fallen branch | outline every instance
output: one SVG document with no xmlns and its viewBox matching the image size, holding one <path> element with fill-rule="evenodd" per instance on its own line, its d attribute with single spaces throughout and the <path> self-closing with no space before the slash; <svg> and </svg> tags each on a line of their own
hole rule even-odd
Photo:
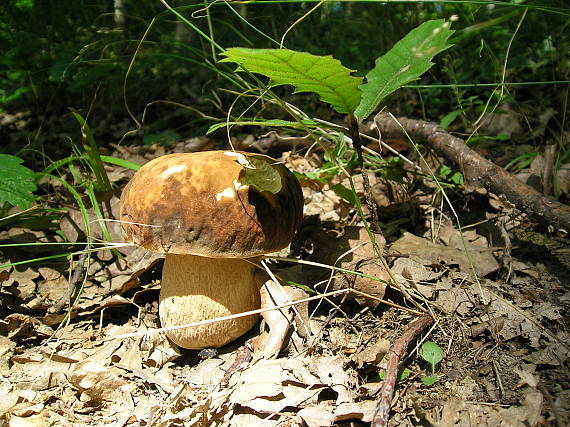
<svg viewBox="0 0 570 427">
<path fill-rule="evenodd" d="M 395 119 L 392 115 L 385 113 L 379 113 L 374 120 L 383 138 L 406 138 L 408 134 L 415 142 L 427 145 L 459 166 L 467 182 L 472 185 L 479 185 L 492 192 L 503 197 L 522 211 L 526 213 L 539 223 L 549 228 L 553 227 L 565 234 L 570 231 L 570 207 L 542 194 L 531 187 L 523 183 L 507 171 L 484 158 L 466 146 L 462 139 L 452 136 L 441 128 L 435 123 L 405 118 Z"/>
<path fill-rule="evenodd" d="M 380 395 L 371 426 L 374 427 L 383 427 L 387 425 L 389 414 L 400 362 L 410 342 L 424 329 L 434 322 L 430 314 L 424 314 L 412 323 L 408 328 L 391 347 L 388 353 L 389 358 L 385 376 L 380 391 Z"/>
</svg>

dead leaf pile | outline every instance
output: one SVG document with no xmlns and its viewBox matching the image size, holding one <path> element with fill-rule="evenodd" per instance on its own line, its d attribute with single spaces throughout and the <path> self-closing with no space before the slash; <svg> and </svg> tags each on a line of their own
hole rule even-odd
<svg viewBox="0 0 570 427">
<path fill-rule="evenodd" d="M 547 260 L 522 259 L 506 242 L 476 226 L 459 232 L 450 220 L 428 220 L 424 194 L 419 191 L 409 198 L 381 197 L 392 185 L 377 181 L 375 199 L 382 200 L 387 220 L 385 237 L 369 235 L 359 222 L 352 206 L 332 189 L 339 179 L 329 184 L 309 182 L 303 186 L 307 218 L 291 249 L 306 264 L 267 263 L 278 279 L 302 285 L 298 288 L 267 282 L 262 297 L 273 305 L 285 304 L 321 292 L 350 289 L 359 293 L 264 313 L 261 325 L 239 340 L 215 352 L 180 351 L 158 333 L 117 340 L 115 336 L 157 328 L 157 302 L 161 257 L 136 248 L 121 248 L 122 259 L 109 251 L 94 255 L 87 267 L 82 293 L 66 324 L 66 311 L 52 308 L 69 294 L 70 271 L 61 265 L 15 266 L 0 273 L 3 317 L 0 321 L 0 422 L 11 426 L 96 425 L 170 426 L 175 425 L 243 426 L 333 426 L 344 422 L 371 423 L 390 345 L 416 316 L 408 312 L 413 306 L 394 289 L 398 287 L 435 315 L 436 324 L 427 338 L 438 343 L 445 353 L 444 360 L 435 368 L 439 381 L 429 388 L 419 379 L 431 369 L 410 346 L 404 364 L 410 375 L 397 383 L 390 425 L 442 425 L 518 426 L 569 422 L 568 388 L 570 293 L 566 284 L 546 266 Z M 319 157 L 287 153 L 282 157 L 289 167 L 300 172 L 314 172 L 323 164 Z M 120 157 L 141 163 L 168 151 L 163 147 L 140 148 L 119 146 Z M 70 208 L 61 231 L 71 239 L 80 239 L 86 231 L 80 211 Z M 23 228 L 0 233 L 1 241 L 52 241 L 56 238 Z M 188 151 L 213 144 L 208 138 L 182 142 L 177 151 Z M 258 142 L 271 150 L 284 144 L 284 139 L 271 134 Z M 118 193 L 108 195 L 105 216 L 116 217 Z M 130 172 L 109 168 L 113 182 L 124 182 Z M 118 224 L 108 223 L 113 239 L 121 240 Z M 377 251 L 385 255 L 390 271 L 378 260 Z M 16 261 L 22 254 L 15 251 L 3 257 Z M 101 227 L 94 221 L 93 232 L 102 239 Z M 384 298 L 405 308 L 387 307 Z M 89 215 L 95 221 L 96 212 L 89 208 Z M 357 191 L 362 191 L 361 182 L 356 178 Z"/>
</svg>

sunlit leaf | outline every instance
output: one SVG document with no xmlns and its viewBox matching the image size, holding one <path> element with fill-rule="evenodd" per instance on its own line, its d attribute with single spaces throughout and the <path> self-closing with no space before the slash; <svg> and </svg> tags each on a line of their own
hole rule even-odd
<svg viewBox="0 0 570 427">
<path fill-rule="evenodd" d="M 375 67 L 366 75 L 367 82 L 360 86 L 362 93 L 362 99 L 355 112 L 355 116 L 359 119 L 366 119 L 372 112 L 385 97 L 405 84 L 417 79 L 433 65 L 431 61 L 434 56 L 450 47 L 447 41 L 454 31 L 449 29 L 450 23 L 442 19 L 426 22 L 411 31 L 383 56 L 377 59 Z"/>
<path fill-rule="evenodd" d="M 420 356 L 426 361 L 434 365 L 440 362 L 443 358 L 444 353 L 442 349 L 435 343 L 430 341 L 426 341 L 422 346 L 420 352 Z"/>
<path fill-rule="evenodd" d="M 431 375 L 429 376 L 425 376 L 421 378 L 421 381 L 424 385 L 429 386 L 433 385 L 434 384 L 438 381 L 439 377 L 435 375 Z"/>
<path fill-rule="evenodd" d="M 244 70 L 270 77 L 272 85 L 291 85 L 295 87 L 295 92 L 313 92 L 318 94 L 324 102 L 329 103 L 337 112 L 352 114 L 360 102 L 361 94 L 359 86 L 363 79 L 351 75 L 352 70 L 345 67 L 337 60 L 330 56 L 318 56 L 303 52 L 299 52 L 286 49 L 263 49 L 231 48 L 222 53 L 227 57 L 220 62 L 232 62 L 239 65 L 238 70 Z"/>
</svg>

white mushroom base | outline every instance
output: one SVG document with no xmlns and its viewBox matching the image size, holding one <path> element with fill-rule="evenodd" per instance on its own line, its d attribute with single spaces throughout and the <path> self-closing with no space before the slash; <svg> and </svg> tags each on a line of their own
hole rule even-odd
<svg viewBox="0 0 570 427">
<path fill-rule="evenodd" d="M 246 260 L 230 258 L 209 258 L 191 255 L 167 254 L 164 265 L 159 302 L 159 314 L 162 327 L 176 326 L 240 313 L 260 308 L 260 281 L 255 279 L 256 266 Z M 257 314 L 229 320 L 175 330 L 167 332 L 168 338 L 182 348 L 197 349 L 220 347 L 236 339 L 251 329 L 259 318 Z M 259 261 L 256 257 L 248 261 Z"/>
</svg>

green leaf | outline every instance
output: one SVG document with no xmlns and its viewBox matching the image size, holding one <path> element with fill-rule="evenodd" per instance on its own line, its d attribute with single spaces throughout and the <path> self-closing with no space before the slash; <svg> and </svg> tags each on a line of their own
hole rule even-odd
<svg viewBox="0 0 570 427">
<path fill-rule="evenodd" d="M 462 185 L 464 184 L 464 180 L 463 176 L 460 172 L 456 172 L 450 177 L 451 182 L 457 185 Z"/>
<path fill-rule="evenodd" d="M 30 9 L 34 7 L 34 0 L 16 0 L 14 6 L 20 9 Z"/>
<path fill-rule="evenodd" d="M 455 110 L 448 113 L 445 117 L 444 116 L 440 122 L 440 127 L 444 128 L 442 129 L 447 129 L 455 120 L 461 113 L 463 111 L 459 110 Z"/>
<path fill-rule="evenodd" d="M 442 360 L 444 354 L 442 349 L 435 343 L 430 341 L 426 341 L 422 346 L 420 352 L 420 356 L 426 361 L 430 363 L 434 366 Z"/>
<path fill-rule="evenodd" d="M 455 32 L 449 29 L 450 23 L 442 19 L 425 22 L 411 31 L 383 56 L 377 59 L 375 67 L 366 75 L 367 83 L 360 86 L 362 93 L 362 99 L 354 114 L 358 119 L 362 120 L 369 116 L 372 112 L 384 98 L 405 84 L 417 79 L 433 65 L 431 61 L 434 56 L 450 47 L 446 40 Z"/>
<path fill-rule="evenodd" d="M 250 156 L 247 159 L 252 167 L 246 167 L 241 171 L 240 176 L 241 183 L 245 185 L 251 185 L 261 192 L 266 191 L 276 194 L 282 189 L 282 181 L 281 176 L 275 168 L 274 169 L 268 159 Z"/>
<path fill-rule="evenodd" d="M 411 373 L 411 370 L 407 368 L 402 368 L 398 373 L 397 381 L 402 381 L 406 379 Z M 379 379 L 384 380 L 386 374 L 386 370 L 382 370 L 378 375 L 379 375 Z"/>
<path fill-rule="evenodd" d="M 339 174 L 339 167 L 329 162 L 324 164 L 321 168 L 315 170 L 301 173 L 294 171 L 294 175 L 302 182 L 310 181 L 312 180 L 321 182 L 326 184 L 330 182 L 333 178 Z"/>
<path fill-rule="evenodd" d="M 406 368 L 404 368 L 404 369 L 400 371 L 398 377 L 398 381 L 401 381 L 406 379 L 411 373 L 410 369 Z"/>
<path fill-rule="evenodd" d="M 336 184 L 331 187 L 332 191 L 337 195 L 354 206 L 356 205 L 356 198 L 357 196 L 349 189 L 341 184 Z"/>
<path fill-rule="evenodd" d="M 401 183 L 403 183 L 404 178 L 406 175 L 406 171 L 402 164 L 401 160 L 397 157 L 387 159 L 381 170 L 382 176 L 389 180 Z"/>
<path fill-rule="evenodd" d="M 439 378 L 435 375 L 431 375 L 429 376 L 425 376 L 421 378 L 421 382 L 425 385 L 427 386 L 431 386 L 437 382 Z"/>
<path fill-rule="evenodd" d="M 34 182 L 35 175 L 33 171 L 28 168 L 21 165 L 23 161 L 20 157 L 4 154 L 0 154 L 0 177 L 3 177 L 0 181 L 0 207 L 6 202 L 25 210 L 30 207 L 34 200 L 32 193 L 36 190 L 36 186 Z"/>
<path fill-rule="evenodd" d="M 288 281 L 285 281 L 288 285 L 300 288 L 301 289 L 310 294 L 317 294 L 317 293 L 313 288 L 312 290 L 309 286 L 292 281 L 286 280 Z"/>
<path fill-rule="evenodd" d="M 337 60 L 330 56 L 318 56 L 303 52 L 294 51 L 286 49 L 263 49 L 231 48 L 222 53 L 227 57 L 220 62 L 233 62 L 239 65 L 238 71 L 245 71 L 264 75 L 270 78 L 272 85 L 291 85 L 295 87 L 295 93 L 304 92 L 313 92 L 318 94 L 324 102 L 329 103 L 337 112 L 352 114 L 360 102 L 361 94 L 359 87 L 363 79 L 351 75 L 352 70 L 345 67 Z"/>
<path fill-rule="evenodd" d="M 134 170 L 136 171 L 142 167 L 142 165 L 138 163 L 123 159 L 117 158 L 111 156 L 107 156 L 101 155 L 101 160 L 105 163 L 111 164 L 129 169 Z"/>
<path fill-rule="evenodd" d="M 28 92 L 29 92 L 29 88 L 25 87 L 20 87 L 15 90 L 9 94 L 6 90 L 0 89 L 0 104 L 7 104 L 17 99 L 24 94 Z"/>
<path fill-rule="evenodd" d="M 450 167 L 446 165 L 442 165 L 439 170 L 439 173 L 442 178 L 447 178 L 452 171 L 452 170 Z"/>
<path fill-rule="evenodd" d="M 89 126 L 83 117 L 77 111 L 71 110 L 72 114 L 81 126 L 82 142 L 83 147 L 88 157 L 90 165 L 96 178 L 96 189 L 102 191 L 110 191 L 112 188 L 100 156 L 100 152 Z"/>
<path fill-rule="evenodd" d="M 303 129 L 307 127 L 313 128 L 321 125 L 315 121 L 309 119 L 301 120 L 301 123 L 294 121 L 290 121 L 275 119 L 270 119 L 268 120 L 246 120 L 227 122 L 217 123 L 211 126 L 205 134 L 209 134 L 219 129 L 224 128 L 229 125 L 232 126 L 257 126 L 278 127 L 299 128 Z"/>
<path fill-rule="evenodd" d="M 506 170 L 510 170 L 516 166 L 516 170 L 521 170 L 529 167 L 535 157 L 540 154 L 537 152 L 532 152 L 530 153 L 526 153 L 522 155 L 517 157 L 509 162 L 504 168 Z"/>
</svg>

